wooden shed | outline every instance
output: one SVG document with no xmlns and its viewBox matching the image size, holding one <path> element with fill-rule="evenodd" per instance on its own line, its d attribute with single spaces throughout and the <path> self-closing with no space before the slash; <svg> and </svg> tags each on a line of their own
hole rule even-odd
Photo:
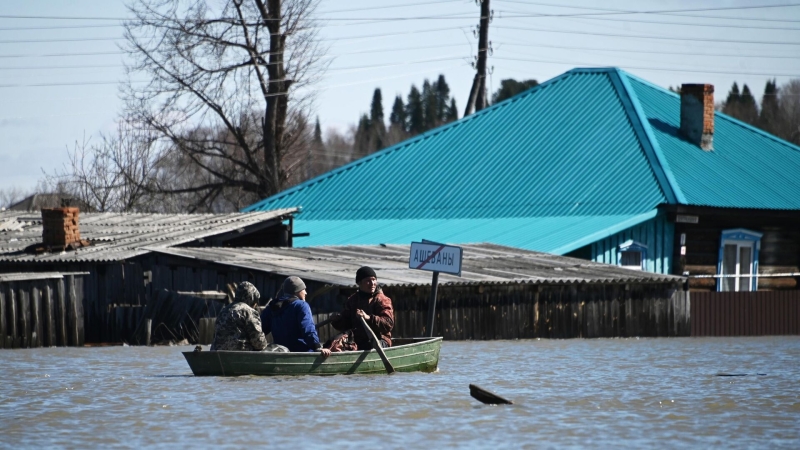
<svg viewBox="0 0 800 450">
<path fill-rule="evenodd" d="M 490 339 L 661 336 L 688 336 L 690 332 L 688 293 L 684 291 L 685 278 L 630 269 L 573 258 L 489 244 L 463 245 L 464 258 L 461 277 L 440 273 L 434 334 L 450 339 Z M 408 268 L 409 246 L 396 245 L 302 248 L 223 249 L 219 248 L 163 248 L 153 254 L 152 269 L 160 287 L 177 291 L 187 289 L 185 284 L 176 285 L 170 275 L 172 266 L 190 268 L 195 280 L 191 285 L 200 290 L 214 288 L 205 282 L 220 277 L 226 280 L 244 279 L 253 282 L 262 293 L 262 302 L 274 295 L 285 277 L 296 274 L 305 280 L 310 304 L 318 322 L 340 309 L 345 298 L 356 291 L 354 276 L 360 266 L 367 265 L 375 269 L 384 292 L 393 300 L 395 311 L 395 336 L 410 337 L 426 335 L 432 273 Z M 321 340 L 330 337 L 334 331 L 329 327 L 321 329 Z M 181 284 L 188 280 L 181 276 Z"/>
</svg>

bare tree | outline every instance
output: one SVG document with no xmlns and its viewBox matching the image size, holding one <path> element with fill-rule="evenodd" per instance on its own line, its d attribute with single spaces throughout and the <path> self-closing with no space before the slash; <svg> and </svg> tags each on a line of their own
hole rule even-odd
<svg viewBox="0 0 800 450">
<path fill-rule="evenodd" d="M 159 160 L 154 147 L 155 139 L 153 135 L 120 122 L 115 135 L 101 135 L 99 144 L 92 144 L 88 138 L 76 142 L 73 149 L 69 154 L 69 161 L 61 171 L 57 169 L 52 173 L 46 173 L 40 187 L 47 191 L 68 194 L 75 197 L 90 208 L 97 211 L 152 211 L 148 188 Z"/>
<path fill-rule="evenodd" d="M 173 194 L 191 194 L 192 208 L 200 210 L 214 209 L 214 202 L 226 198 L 241 198 L 240 192 L 255 200 L 278 192 L 296 181 L 296 172 L 303 172 L 300 155 L 307 155 L 308 131 L 307 111 L 313 98 L 307 87 L 319 78 L 326 67 L 322 57 L 325 49 L 319 44 L 312 14 L 319 0 L 223 0 L 215 10 L 204 0 L 135 0 L 129 7 L 136 18 L 126 24 L 127 49 L 135 62 L 128 68 L 129 80 L 123 88 L 128 116 L 164 138 L 166 151 L 180 153 L 170 159 L 195 166 L 193 177 L 162 173 L 157 177 L 155 187 L 158 192 Z M 151 80 L 143 87 L 134 81 L 144 75 Z"/>
<path fill-rule="evenodd" d="M 791 79 L 779 88 L 779 106 L 780 110 L 779 115 L 778 135 L 784 139 L 800 146 L 800 79 Z"/>
</svg>

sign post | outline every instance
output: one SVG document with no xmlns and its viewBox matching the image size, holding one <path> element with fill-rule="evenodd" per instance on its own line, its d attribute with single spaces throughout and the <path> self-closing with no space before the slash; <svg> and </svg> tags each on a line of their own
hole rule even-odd
<svg viewBox="0 0 800 450">
<path fill-rule="evenodd" d="M 427 330 L 430 337 L 433 337 L 435 318 L 435 311 L 438 287 L 439 272 L 443 272 L 461 276 L 461 266 L 463 254 L 461 247 L 451 246 L 430 241 L 424 240 L 421 242 L 411 242 L 409 261 L 409 268 L 415 269 L 432 271 L 432 287 L 428 315 L 428 325 Z"/>
</svg>

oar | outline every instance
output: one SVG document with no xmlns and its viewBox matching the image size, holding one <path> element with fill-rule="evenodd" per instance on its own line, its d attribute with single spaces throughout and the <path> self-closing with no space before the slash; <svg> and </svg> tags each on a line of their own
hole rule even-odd
<svg viewBox="0 0 800 450">
<path fill-rule="evenodd" d="M 363 317 L 359 316 L 359 318 L 365 330 L 370 338 L 373 347 L 378 353 L 383 363 L 388 374 L 395 372 L 395 370 L 388 359 L 378 339 L 366 322 Z"/>
<path fill-rule="evenodd" d="M 470 395 L 477 400 L 485 404 L 513 404 L 513 402 L 501 397 L 494 394 L 481 388 L 474 384 L 470 384 L 469 387 L 470 391 Z"/>
</svg>

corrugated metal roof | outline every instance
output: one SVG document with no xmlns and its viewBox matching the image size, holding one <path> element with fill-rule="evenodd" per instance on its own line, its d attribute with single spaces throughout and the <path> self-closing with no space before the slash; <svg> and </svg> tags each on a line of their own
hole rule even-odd
<svg viewBox="0 0 800 450">
<path fill-rule="evenodd" d="M 252 213 L 208 214 L 132 214 L 110 213 L 81 213 L 79 220 L 81 238 L 90 241 L 92 245 L 72 251 L 57 253 L 32 254 L 22 252 L 29 246 L 42 242 L 42 220 L 40 214 L 28 212 L 10 211 L 0 212 L 0 261 L 37 262 L 76 261 L 117 261 L 146 253 L 145 247 L 157 248 L 175 246 L 257 225 L 263 222 L 285 218 L 297 212 L 295 207 Z"/>
<path fill-rule="evenodd" d="M 685 204 L 705 206 L 764 209 L 800 209 L 800 148 L 719 112 L 715 113 L 715 123 L 713 151 L 704 151 L 679 135 L 680 121 L 680 97 L 674 93 L 623 72 L 628 79 L 639 102 L 656 142 L 686 199 Z"/>
<path fill-rule="evenodd" d="M 50 279 L 61 279 L 67 273 L 55 272 L 32 272 L 28 273 L 12 273 L 0 274 L 0 283 L 6 282 L 27 281 Z"/>
<path fill-rule="evenodd" d="M 616 219 L 620 224 L 654 212 L 659 203 L 766 209 L 800 209 L 800 149 L 717 112 L 713 152 L 705 152 L 678 136 L 680 101 L 677 95 L 615 68 L 575 69 L 504 102 L 354 162 L 243 209 L 249 211 L 288 206 L 303 206 L 303 213 L 294 224 L 297 232 L 310 231 L 311 237 L 297 240 L 297 245 L 406 243 L 429 232 L 426 238 L 450 242 L 489 242 L 560 253 L 585 245 L 588 237 L 598 235 Z"/>
<path fill-rule="evenodd" d="M 285 276 L 297 275 L 305 279 L 342 286 L 355 286 L 354 279 L 356 270 L 364 264 L 375 269 L 380 283 L 389 286 L 431 285 L 431 272 L 408 268 L 409 245 L 387 245 L 383 246 L 353 246 L 297 248 L 174 248 L 154 250 L 161 253 Z M 684 280 L 679 277 L 645 272 L 573 258 L 488 244 L 463 245 L 462 277 L 440 273 L 439 282 L 446 285 L 481 284 L 583 284 L 606 283 L 679 283 Z"/>
<path fill-rule="evenodd" d="M 245 211 L 294 206 L 303 206 L 302 220 L 426 219 L 544 217 L 642 214 L 652 210 L 667 199 L 644 150 L 627 103 L 626 92 L 619 90 L 619 74 L 613 70 L 575 70 L 540 85 L 524 93 L 455 122 L 371 155 L 250 206 Z"/>
<path fill-rule="evenodd" d="M 407 244 L 425 239 L 441 242 L 471 243 L 482 242 L 558 254 L 563 254 L 609 236 L 655 217 L 656 210 L 643 214 L 608 216 L 583 216 L 481 219 L 437 219 L 329 220 L 303 220 L 295 219 L 294 228 L 295 233 L 310 233 L 309 237 L 295 237 L 293 246 L 300 247 L 331 245 L 354 245 Z"/>
</svg>

